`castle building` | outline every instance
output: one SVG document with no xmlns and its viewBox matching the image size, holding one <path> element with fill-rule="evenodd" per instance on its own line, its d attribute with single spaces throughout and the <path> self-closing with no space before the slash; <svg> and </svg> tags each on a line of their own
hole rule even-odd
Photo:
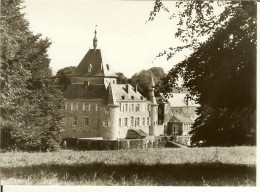
<svg viewBox="0 0 260 192">
<path fill-rule="evenodd" d="M 180 135 L 187 136 L 191 130 L 195 119 L 197 118 L 196 111 L 200 104 L 196 104 L 194 100 L 189 99 L 189 100 L 185 97 L 190 94 L 189 91 L 188 91 L 184 89 L 181 91 L 177 89 L 173 89 L 171 93 L 163 94 L 161 93 L 159 97 L 155 98 L 157 99 L 158 107 L 158 126 L 163 125 L 165 128 L 165 134 L 170 135 Z"/>
<path fill-rule="evenodd" d="M 72 74 L 71 77 L 71 84 L 64 92 L 65 101 L 64 105 L 63 138 L 90 138 L 97 137 L 112 140 L 126 138 L 127 132 L 135 130 L 151 136 L 156 136 L 158 131 L 157 130 L 158 118 L 157 113 L 158 109 L 158 105 L 154 96 L 154 83 L 152 77 L 149 89 L 150 99 L 148 100 L 139 93 L 136 86 L 134 87 L 129 84 L 117 84 L 117 79 L 118 77 L 111 67 L 103 58 L 100 49 L 97 49 L 97 36 L 95 31 L 93 42 L 93 49 L 89 49 L 86 54 Z"/>
</svg>

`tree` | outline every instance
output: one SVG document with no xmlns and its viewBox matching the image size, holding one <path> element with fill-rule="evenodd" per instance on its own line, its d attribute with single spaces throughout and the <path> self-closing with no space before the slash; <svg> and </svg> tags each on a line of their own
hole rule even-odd
<svg viewBox="0 0 260 192">
<path fill-rule="evenodd" d="M 66 89 L 71 83 L 70 76 L 76 68 L 75 66 L 69 66 L 71 67 L 66 67 L 62 69 L 59 70 L 56 75 L 57 79 L 58 86 L 59 86 L 62 92 L 64 92 Z"/>
<path fill-rule="evenodd" d="M 117 83 L 120 84 L 127 84 L 129 80 L 128 79 L 123 73 L 119 72 L 115 74 L 119 75 L 118 76 L 118 78 Z"/>
<path fill-rule="evenodd" d="M 158 86 L 159 83 L 160 85 L 161 79 L 166 77 L 166 75 L 164 71 L 161 67 L 154 67 L 147 70 L 143 70 L 138 73 L 135 73 L 130 79 L 130 84 L 134 85 L 133 86 L 137 85 L 138 87 L 138 91 L 145 97 L 149 97 L 148 86 L 151 80 L 151 74 L 152 74 L 154 81 L 156 85 L 155 87 L 156 89 L 157 90 Z M 157 94 L 158 92 L 156 90 L 156 92 Z"/>
<path fill-rule="evenodd" d="M 201 105 L 197 112 L 199 116 L 196 120 L 192 132 L 192 142 L 196 142 L 201 140 L 205 141 L 207 145 L 239 145 L 246 144 L 249 140 L 252 144 L 255 140 L 256 132 L 256 31 L 256 3 L 251 1 L 249 2 L 230 2 L 224 3 L 225 8 L 219 17 L 214 17 L 211 13 L 212 8 L 211 3 L 199 2 L 186 3 L 186 10 L 180 14 L 189 13 L 186 26 L 190 28 L 191 16 L 191 12 L 195 10 L 201 20 L 191 29 L 191 36 L 200 32 L 206 34 L 211 30 L 213 31 L 206 42 L 196 42 L 198 46 L 194 46 L 194 52 L 189 58 L 178 64 L 172 69 L 164 80 L 164 92 L 177 85 L 176 83 L 179 77 L 183 78 L 184 84 L 191 92 L 191 96 Z M 208 17 L 213 17 L 212 21 L 208 21 L 201 12 L 205 8 L 209 10 Z M 175 35 L 188 41 L 186 32 L 181 32 Z M 173 53 L 167 55 L 171 57 L 178 51 L 176 48 Z M 182 50 L 187 47 L 181 47 Z"/>
<path fill-rule="evenodd" d="M 60 110 L 60 104 L 62 100 L 61 94 L 55 86 L 55 80 L 51 75 L 47 50 L 51 42 L 47 39 L 41 39 L 41 35 L 35 35 L 29 30 L 28 23 L 21 11 L 21 0 L 3 0 L 1 3 L 1 55 L 0 59 L 1 63 L 1 127 L 1 148 L 16 148 L 24 150 L 55 150 L 59 148 L 59 143 L 61 139 L 61 129 L 59 125 L 62 117 Z"/>
</svg>

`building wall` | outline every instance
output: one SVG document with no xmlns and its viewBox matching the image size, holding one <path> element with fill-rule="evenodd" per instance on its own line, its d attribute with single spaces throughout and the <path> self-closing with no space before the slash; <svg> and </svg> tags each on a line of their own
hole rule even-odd
<svg viewBox="0 0 260 192">
<path fill-rule="evenodd" d="M 114 105 L 112 106 L 108 106 L 107 109 L 108 114 L 109 115 L 105 116 L 105 121 L 108 121 L 108 124 L 104 123 L 101 129 L 101 137 L 103 137 L 103 139 L 107 139 L 114 140 L 119 139 L 119 133 L 118 128 L 119 128 L 117 123 L 118 121 L 119 110 L 119 106 Z"/>
<path fill-rule="evenodd" d="M 189 131 L 191 131 L 192 124 L 191 123 L 187 123 L 173 122 L 169 122 L 168 124 L 167 131 L 167 135 L 178 135 L 187 136 L 189 135 Z"/>
<path fill-rule="evenodd" d="M 192 130 L 191 126 L 192 128 L 192 124 L 190 123 L 183 123 L 182 126 L 182 135 L 184 136 L 188 136 L 190 131 Z"/>
<path fill-rule="evenodd" d="M 150 104 L 151 106 L 151 110 L 149 114 L 149 115 L 151 118 L 151 124 L 149 128 L 149 135 L 152 136 L 158 136 L 157 130 L 158 120 L 158 104 Z"/>
<path fill-rule="evenodd" d="M 81 138 L 86 137 L 100 137 L 101 135 L 101 128 L 103 124 L 102 122 L 104 121 L 105 117 L 104 111 L 104 107 L 101 99 L 99 100 L 95 99 L 97 100 L 90 99 L 92 100 L 74 99 L 67 99 L 66 101 L 67 109 L 64 110 L 65 120 L 65 121 L 62 125 L 64 130 L 63 135 L 65 138 L 70 137 L 77 138 L 77 137 Z M 89 103 L 91 107 L 90 106 L 90 111 L 83 111 L 83 103 Z M 79 109 L 75 110 L 71 110 L 71 104 L 73 103 L 77 103 Z M 77 117 L 77 125 L 73 125 L 73 117 Z M 89 125 L 85 125 L 85 117 L 89 117 Z M 96 104 L 99 106 L 98 111 L 96 111 Z"/>
<path fill-rule="evenodd" d="M 63 135 L 66 138 L 72 137 L 75 138 L 98 137 L 102 137 L 105 139 L 110 139 L 125 138 L 127 133 L 128 129 L 140 129 L 149 135 L 149 126 L 151 122 L 151 118 L 149 116 L 149 109 L 148 105 L 149 101 L 121 101 L 119 106 L 117 108 L 109 107 L 103 104 L 103 99 L 91 99 L 87 100 L 81 99 L 67 99 L 66 101 L 67 109 L 63 111 L 65 115 L 65 121 L 62 125 L 64 130 Z M 83 110 L 83 103 L 87 103 L 91 105 L 90 111 Z M 71 103 L 77 103 L 79 109 L 75 110 L 71 110 Z M 90 122 L 88 126 L 85 125 L 85 117 L 89 117 L 89 122 Z M 73 117 L 77 117 L 77 125 L 73 125 Z M 139 106 L 139 111 L 135 111 L 137 103 Z M 131 120 L 132 116 L 134 119 L 134 123 L 132 127 Z M 99 109 L 100 110 L 96 111 L 96 104 L 99 105 Z M 127 118 L 127 127 L 125 124 L 124 119 Z M 137 125 L 137 118 L 139 118 L 139 125 Z M 146 119 L 143 125 L 143 118 Z M 119 119 L 121 119 L 121 124 L 119 124 Z M 132 105 L 134 105 L 134 110 L 132 109 Z M 108 124 L 104 125 L 107 120 Z M 126 110 L 126 103 L 128 108 Z M 98 122 L 98 117 L 99 119 L 99 125 Z"/>
<path fill-rule="evenodd" d="M 140 129 L 146 133 L 148 136 L 149 134 L 149 127 L 151 120 L 149 116 L 149 112 L 148 101 L 120 101 L 119 104 L 120 105 L 119 110 L 119 114 L 117 122 L 118 122 L 119 132 L 120 138 L 125 138 L 127 133 L 128 129 Z M 138 103 L 140 107 L 139 111 L 136 111 L 136 106 Z M 127 118 L 127 125 L 125 125 L 125 118 Z M 139 126 L 137 123 L 137 118 L 139 118 Z M 132 126 L 131 120 L 133 117 L 133 124 Z M 145 121 L 143 125 L 143 122 L 143 118 L 145 118 Z M 147 120 L 149 117 L 149 121 L 147 125 Z M 132 107 L 132 106 L 134 105 L 134 111 Z M 121 119 L 121 123 L 120 121 L 119 119 Z"/>
</svg>

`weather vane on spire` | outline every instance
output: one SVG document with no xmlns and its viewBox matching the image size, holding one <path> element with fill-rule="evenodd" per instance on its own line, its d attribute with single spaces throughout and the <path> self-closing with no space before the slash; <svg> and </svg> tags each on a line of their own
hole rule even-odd
<svg viewBox="0 0 260 192">
<path fill-rule="evenodd" d="M 97 45 L 97 41 L 96 32 L 97 34 L 96 29 L 97 25 L 95 25 L 95 36 L 94 34 L 93 45 L 95 51 L 96 49 Z"/>
</svg>

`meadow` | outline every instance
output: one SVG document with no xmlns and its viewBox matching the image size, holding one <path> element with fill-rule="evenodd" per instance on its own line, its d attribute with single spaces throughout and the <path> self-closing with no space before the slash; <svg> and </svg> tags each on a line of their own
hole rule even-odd
<svg viewBox="0 0 260 192">
<path fill-rule="evenodd" d="M 56 152 L 48 152 L 44 153 L 40 152 L 31 153 L 25 152 L 9 152 L 1 153 L 1 183 L 5 185 L 13 185 L 17 184 L 28 185 L 109 185 L 138 186 L 142 185 L 165 186 L 202 186 L 206 185 L 213 186 L 256 186 L 256 147 L 244 147 L 218 147 L 196 148 L 168 148 L 140 149 L 105 151 L 83 151 L 63 150 Z"/>
</svg>

